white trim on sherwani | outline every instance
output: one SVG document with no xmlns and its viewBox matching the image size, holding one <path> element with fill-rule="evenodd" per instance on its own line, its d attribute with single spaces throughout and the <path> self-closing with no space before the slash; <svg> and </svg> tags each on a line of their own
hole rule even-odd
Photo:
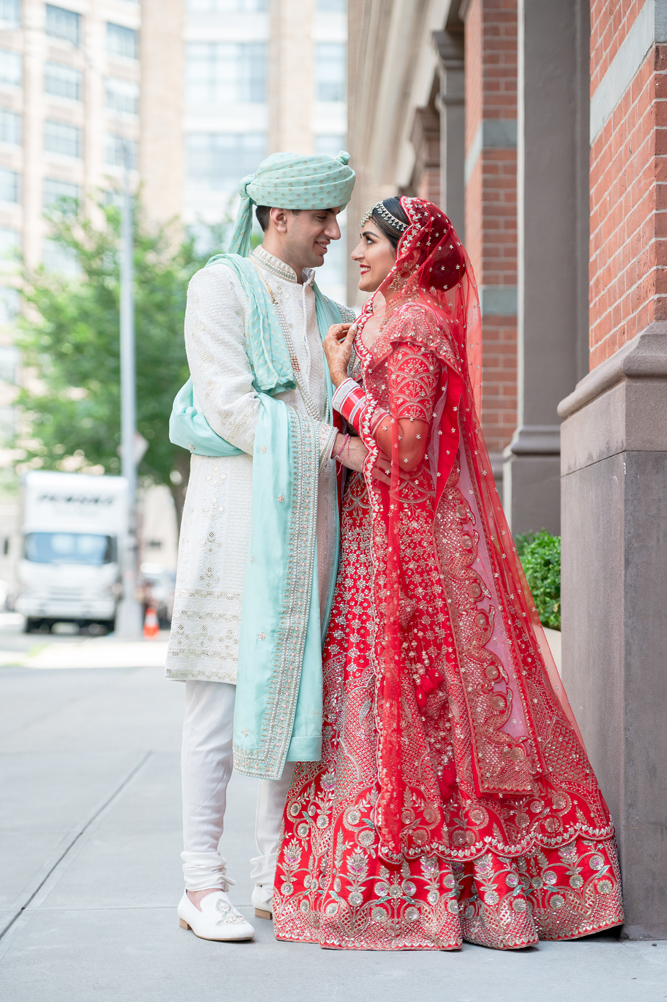
<svg viewBox="0 0 667 1002">
<path fill-rule="evenodd" d="M 223 261 L 200 270 L 190 282 L 185 322 L 185 343 L 194 390 L 194 404 L 217 434 L 247 454 L 219 459 L 193 455 L 181 529 L 173 619 L 165 673 L 169 679 L 236 683 L 240 620 L 246 561 L 250 542 L 252 494 L 252 455 L 259 404 L 245 347 L 247 303 L 238 277 Z M 323 356 L 313 289 L 314 272 L 307 271 L 307 280 L 301 285 L 293 269 L 259 247 L 251 257 L 268 284 L 291 341 L 305 385 L 320 417 L 320 465 L 317 522 L 318 565 L 321 609 L 326 607 L 330 577 L 335 559 L 335 462 L 330 459 L 336 429 L 325 421 L 326 399 Z M 308 412 L 300 391 L 296 388 L 276 396 L 304 414 Z"/>
</svg>

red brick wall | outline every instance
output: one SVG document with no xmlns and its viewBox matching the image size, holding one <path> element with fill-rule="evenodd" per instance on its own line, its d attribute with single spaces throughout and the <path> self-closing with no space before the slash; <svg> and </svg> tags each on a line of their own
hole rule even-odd
<svg viewBox="0 0 667 1002">
<path fill-rule="evenodd" d="M 646 0 L 591 0 L 591 93 L 594 92 L 616 54 Z"/>
<path fill-rule="evenodd" d="M 422 171 L 416 193 L 418 197 L 432 202 L 437 205 L 440 203 L 440 172 L 439 168 L 426 168 Z"/>
<path fill-rule="evenodd" d="M 667 320 L 667 197 L 664 192 L 667 174 L 667 96 L 667 46 L 656 46 L 651 50 L 591 149 L 590 200 L 590 368 L 594 368 L 654 320 Z M 591 94 L 595 90 L 643 4 L 638 0 L 596 1 L 591 3 Z"/>
<path fill-rule="evenodd" d="M 471 150 L 483 119 L 517 119 L 517 0 L 473 0 L 465 18 L 466 155 Z M 480 286 L 517 286 L 516 150 L 491 148 L 482 150 L 466 187 L 466 244 Z M 492 316 L 486 312 L 483 319 L 484 353 L 482 392 L 482 423 L 489 450 L 498 454 L 509 442 L 517 424 L 516 317 Z"/>
</svg>

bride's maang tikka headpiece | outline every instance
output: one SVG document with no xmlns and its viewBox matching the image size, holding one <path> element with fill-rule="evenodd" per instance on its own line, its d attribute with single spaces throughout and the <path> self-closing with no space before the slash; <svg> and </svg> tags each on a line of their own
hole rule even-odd
<svg viewBox="0 0 667 1002">
<path fill-rule="evenodd" d="M 363 217 L 360 222 L 361 227 L 370 219 L 375 211 L 382 217 L 384 221 L 399 233 L 403 233 L 408 228 L 408 224 L 401 221 L 391 214 L 382 201 L 380 201 L 373 206 Z"/>
</svg>

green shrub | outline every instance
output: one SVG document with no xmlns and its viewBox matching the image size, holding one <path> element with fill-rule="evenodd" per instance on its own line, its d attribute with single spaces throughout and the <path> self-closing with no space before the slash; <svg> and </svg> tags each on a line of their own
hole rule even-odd
<svg viewBox="0 0 667 1002">
<path fill-rule="evenodd" d="M 518 553 L 530 588 L 532 593 L 539 618 L 544 626 L 561 630 L 560 585 L 561 538 L 550 535 L 544 529 L 538 533 L 519 534 L 515 539 Z"/>
<path fill-rule="evenodd" d="M 533 542 L 537 535 L 537 532 L 527 532 L 529 533 L 517 534 L 514 536 L 514 540 L 518 555 L 521 560 L 523 560 L 523 555 L 527 547 Z"/>
</svg>

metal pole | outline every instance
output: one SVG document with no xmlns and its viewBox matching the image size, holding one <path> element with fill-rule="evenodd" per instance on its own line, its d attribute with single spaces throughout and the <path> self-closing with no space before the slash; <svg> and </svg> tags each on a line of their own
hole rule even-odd
<svg viewBox="0 0 667 1002">
<path fill-rule="evenodd" d="M 124 548 L 122 567 L 123 575 L 123 594 L 117 610 L 116 634 L 125 637 L 138 637 L 142 635 L 142 625 L 141 607 L 136 598 L 137 576 L 137 514 L 136 505 L 137 477 L 135 451 L 136 421 L 136 386 L 134 320 L 132 197 L 130 183 L 130 144 L 124 143 L 124 185 L 121 220 L 120 316 L 121 406 L 121 443 L 122 475 L 126 478 L 128 486 L 128 533 Z"/>
</svg>

